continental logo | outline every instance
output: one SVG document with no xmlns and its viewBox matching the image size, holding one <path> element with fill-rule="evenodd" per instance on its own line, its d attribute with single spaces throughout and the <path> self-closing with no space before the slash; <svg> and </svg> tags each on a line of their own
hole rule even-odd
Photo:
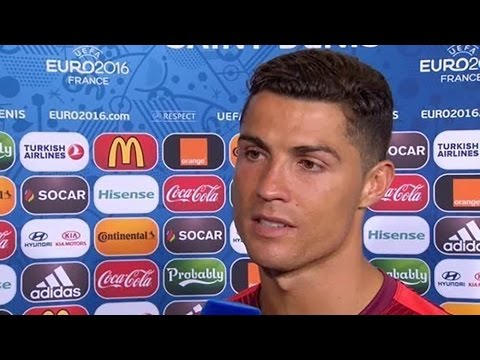
<svg viewBox="0 0 480 360">
<path fill-rule="evenodd" d="M 16 188 L 14 183 L 8 178 L 0 175 L 0 216 L 7 215 L 12 212 L 16 205 Z"/>
<path fill-rule="evenodd" d="M 83 306 L 77 305 L 66 305 L 62 306 L 55 306 L 37 307 L 33 307 L 24 312 L 24 315 L 89 315 L 87 310 Z"/>
<path fill-rule="evenodd" d="M 421 295 L 427 293 L 430 287 L 431 279 L 431 272 L 429 266 L 423 260 L 414 258 L 377 258 L 370 261 L 373 265 L 379 268 L 392 277 L 401 281 L 406 285 Z"/>
<path fill-rule="evenodd" d="M 131 133 L 127 134 L 113 133 L 105 133 L 98 136 L 94 141 L 93 150 L 94 154 L 93 158 L 96 166 L 105 171 L 147 171 L 153 169 L 156 165 L 158 161 L 158 144 L 155 138 L 149 134 L 145 133 Z"/>
<path fill-rule="evenodd" d="M 0 220 L 0 261 L 6 260 L 12 256 L 16 249 L 16 245 L 17 241 L 16 238 L 17 236 L 15 227 L 8 221 Z"/>
<path fill-rule="evenodd" d="M 441 210 L 447 212 L 458 212 L 462 211 L 467 212 L 480 212 L 480 174 L 449 174 L 440 176 L 434 183 L 434 187 L 435 197 L 434 195 L 435 205 Z"/>
<path fill-rule="evenodd" d="M 101 304 L 95 311 L 94 315 L 160 315 L 158 308 L 154 304 L 150 302 L 140 301 L 134 302 L 108 303 Z"/>
<path fill-rule="evenodd" d="M 152 218 L 107 218 L 98 222 L 95 228 L 95 247 L 98 252 L 105 256 L 128 256 L 149 255 L 155 252 L 159 244 L 159 231 L 157 223 Z"/>
<path fill-rule="evenodd" d="M 212 133 L 181 133 L 177 134 L 171 134 L 166 137 L 162 145 L 162 150 L 163 161 L 169 170 L 217 170 L 224 164 L 225 158 L 225 145 L 223 139 L 219 135 Z"/>
<path fill-rule="evenodd" d="M 259 267 L 248 258 L 241 258 L 236 261 L 232 264 L 231 271 L 231 285 L 233 290 L 237 293 L 245 289 L 260 283 L 260 278 Z"/>
<path fill-rule="evenodd" d="M 480 305 L 479 303 L 457 302 L 446 302 L 440 305 L 445 311 L 446 311 L 450 314 L 455 315 L 480 315 Z"/>
<path fill-rule="evenodd" d="M 218 253 L 224 248 L 226 239 L 225 238 L 226 229 L 223 221 L 216 217 L 199 217 L 195 218 L 187 217 L 176 217 L 168 220 L 164 227 L 164 244 L 166 249 L 173 254 L 202 254 L 209 253 L 214 254 Z"/>
<path fill-rule="evenodd" d="M 163 314 L 166 315 L 197 315 L 201 314 L 202 309 L 206 301 L 195 301 L 174 301 L 168 304 L 165 308 Z"/>
<path fill-rule="evenodd" d="M 167 293 L 174 296 L 214 296 L 219 294 L 225 289 L 226 283 L 226 268 L 223 262 L 215 258 L 197 258 L 195 259 L 174 259 L 168 262 L 165 266 L 163 274 L 163 283 Z"/>
<path fill-rule="evenodd" d="M 34 176 L 25 180 L 21 186 L 21 192 L 22 206 L 26 212 L 32 214 L 57 215 L 64 214 L 80 214 L 89 206 L 89 185 L 83 178 L 76 176 Z"/>
<path fill-rule="evenodd" d="M 230 140 L 229 147 L 229 157 L 231 165 L 234 167 L 236 166 L 236 162 L 238 157 L 238 146 L 239 134 L 237 134 Z"/>
</svg>

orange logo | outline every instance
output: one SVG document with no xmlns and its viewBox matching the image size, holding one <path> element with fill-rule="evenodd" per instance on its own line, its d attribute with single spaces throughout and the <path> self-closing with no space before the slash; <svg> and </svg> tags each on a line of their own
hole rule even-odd
<svg viewBox="0 0 480 360">
<path fill-rule="evenodd" d="M 8 178 L 0 175 L 0 216 L 9 214 L 15 208 L 16 202 L 16 191 L 15 184 Z"/>
<path fill-rule="evenodd" d="M 248 287 L 250 287 L 259 283 L 260 283 L 260 276 L 259 269 L 258 265 L 252 262 L 249 262 L 248 265 L 247 269 L 248 277 Z"/>
<path fill-rule="evenodd" d="M 472 303 L 450 302 L 446 302 L 441 305 L 442 308 L 449 313 L 453 315 L 480 315 L 480 304 L 478 303 Z"/>
<path fill-rule="evenodd" d="M 159 231 L 157 223 L 153 220 L 149 218 L 107 218 L 98 222 L 95 228 L 95 247 L 99 253 L 106 256 L 137 255 L 147 255 L 151 254 L 157 249 L 159 242 Z"/>
<path fill-rule="evenodd" d="M 180 138 L 180 166 L 208 166 L 208 142 L 207 138 Z"/>
<path fill-rule="evenodd" d="M 229 155 L 230 161 L 233 167 L 235 167 L 238 155 L 238 144 L 239 134 L 237 134 L 231 139 L 229 147 Z"/>
<path fill-rule="evenodd" d="M 457 179 L 453 178 L 453 207 L 480 207 L 480 179 Z"/>
</svg>

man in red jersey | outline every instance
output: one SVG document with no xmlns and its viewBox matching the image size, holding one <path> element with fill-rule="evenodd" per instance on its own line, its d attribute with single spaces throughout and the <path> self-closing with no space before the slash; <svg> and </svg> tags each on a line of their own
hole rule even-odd
<svg viewBox="0 0 480 360">
<path fill-rule="evenodd" d="M 375 267 L 364 257 L 362 245 L 362 227 L 366 209 L 380 199 L 389 187 L 395 172 L 393 163 L 385 159 L 392 132 L 393 102 L 391 91 L 383 75 L 371 67 L 348 55 L 327 50 L 308 49 L 277 57 L 258 67 L 250 80 L 250 94 L 243 111 L 232 194 L 235 224 L 251 258 L 260 268 L 261 284 L 243 291 L 229 300 L 256 306 L 265 314 L 447 314 L 443 310 Z"/>
</svg>

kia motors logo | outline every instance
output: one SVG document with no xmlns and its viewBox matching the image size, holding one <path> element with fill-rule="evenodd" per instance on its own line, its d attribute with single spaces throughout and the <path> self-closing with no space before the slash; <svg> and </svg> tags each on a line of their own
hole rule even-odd
<svg viewBox="0 0 480 360">
<path fill-rule="evenodd" d="M 94 279 L 95 277 L 95 291 L 101 297 L 107 299 L 138 298 L 144 298 L 152 296 L 157 292 L 159 285 L 159 270 L 156 264 L 149 260 L 119 260 L 117 261 L 105 261 L 99 264 L 95 270 Z"/>
<path fill-rule="evenodd" d="M 396 175 L 390 187 L 380 201 L 379 201 L 370 207 L 371 211 L 384 212 L 419 212 L 427 207 L 429 200 L 429 185 L 426 179 L 420 175 L 408 174 L 410 175 Z"/>
<path fill-rule="evenodd" d="M 64 305 L 60 306 L 54 306 L 34 307 L 30 308 L 24 312 L 24 315 L 88 315 L 88 311 L 82 306 L 78 305 Z"/>
<path fill-rule="evenodd" d="M 89 160 L 89 145 L 87 140 L 82 134 L 74 132 L 29 132 L 20 140 L 20 160 L 23 166 L 30 171 L 41 172 L 55 172 L 59 171 L 64 172 L 71 172 L 83 170 L 87 165 Z"/>
<path fill-rule="evenodd" d="M 390 144 L 388 150 L 388 159 L 392 161 L 397 169 L 406 170 L 416 170 L 425 166 L 429 158 L 429 143 L 427 138 L 423 133 L 417 132 L 393 132 Z"/>
<path fill-rule="evenodd" d="M 89 206 L 89 185 L 83 178 L 76 176 L 65 176 L 61 177 L 53 176 L 35 176 L 27 179 L 21 184 L 21 192 L 22 206 L 27 213 L 34 214 L 54 215 L 73 214 L 80 214 Z"/>
<path fill-rule="evenodd" d="M 440 210 L 447 212 L 458 212 L 462 211 L 471 212 L 480 212 L 480 174 L 450 174 L 441 176 L 434 182 L 435 204 Z"/>
<path fill-rule="evenodd" d="M 226 197 L 226 190 L 224 181 L 220 177 L 213 175 L 197 176 L 193 175 L 191 176 L 173 176 L 169 178 L 164 182 L 163 187 L 164 204 L 167 209 L 173 212 L 215 212 L 220 210 L 224 206 Z"/>
<path fill-rule="evenodd" d="M 0 220 L 0 261 L 6 260 L 12 256 L 16 249 L 16 236 L 17 236 L 15 227 L 8 221 Z"/>
<path fill-rule="evenodd" d="M 195 218 L 183 217 L 175 217 L 168 220 L 164 227 L 164 240 L 165 248 L 170 252 L 174 254 L 201 254 L 210 253 L 214 254 L 219 252 L 225 247 L 225 234 L 226 230 L 224 222 L 216 217 L 199 217 Z"/>
<path fill-rule="evenodd" d="M 217 170 L 222 166 L 225 160 L 225 145 L 223 139 L 218 134 L 210 133 L 180 133 L 178 134 L 171 134 L 166 137 L 162 145 L 163 149 L 162 154 L 165 165 L 171 170 Z"/>
<path fill-rule="evenodd" d="M 72 301 L 82 299 L 88 293 L 90 276 L 88 268 L 83 263 L 77 262 L 65 262 L 61 263 L 39 263 L 28 265 L 23 271 L 21 275 L 21 287 L 22 295 L 28 302 L 49 302 Z"/>
<path fill-rule="evenodd" d="M 94 154 L 93 158 L 96 166 L 105 171 L 147 171 L 153 169 L 156 165 L 158 161 L 158 144 L 155 138 L 151 135 L 147 133 L 130 133 L 126 134 L 116 133 L 105 133 L 98 136 L 94 141 L 93 150 Z"/>
<path fill-rule="evenodd" d="M 65 258 L 73 258 L 82 256 L 87 252 L 90 247 L 90 230 L 88 224 L 84 221 L 80 219 L 34 219 L 29 221 L 22 227 L 21 234 L 21 248 L 25 255 L 34 259 Z"/>
<path fill-rule="evenodd" d="M 453 281 L 458 280 L 461 278 L 461 274 L 455 271 L 447 271 L 441 274 L 443 279 Z"/>
</svg>

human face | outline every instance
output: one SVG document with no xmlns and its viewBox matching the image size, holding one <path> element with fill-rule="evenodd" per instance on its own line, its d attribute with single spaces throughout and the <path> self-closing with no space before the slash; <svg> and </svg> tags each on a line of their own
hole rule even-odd
<svg viewBox="0 0 480 360">
<path fill-rule="evenodd" d="M 357 214 L 363 186 L 363 175 L 359 151 L 346 138 L 346 118 L 339 104 L 294 99 L 265 91 L 253 96 L 242 119 L 239 143 L 239 152 L 235 170 L 232 200 L 234 204 L 234 219 L 239 235 L 244 241 L 251 259 L 263 268 L 284 272 L 299 269 L 307 265 L 326 258 L 348 242 L 352 235 L 358 236 L 354 241 L 360 241 L 360 225 L 353 220 Z"/>
</svg>

